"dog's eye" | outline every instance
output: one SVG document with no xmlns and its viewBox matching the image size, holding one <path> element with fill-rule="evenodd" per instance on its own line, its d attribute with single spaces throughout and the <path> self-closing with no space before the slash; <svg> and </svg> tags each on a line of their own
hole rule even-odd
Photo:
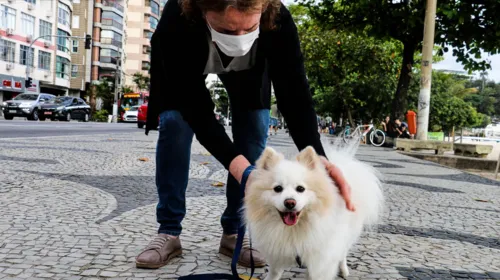
<svg viewBox="0 0 500 280">
<path fill-rule="evenodd" d="M 279 193 L 283 191 L 283 187 L 281 186 L 275 186 L 274 189 L 275 192 Z"/>
<path fill-rule="evenodd" d="M 296 189 L 297 192 L 301 193 L 305 191 L 305 188 L 302 186 L 297 186 Z"/>
</svg>

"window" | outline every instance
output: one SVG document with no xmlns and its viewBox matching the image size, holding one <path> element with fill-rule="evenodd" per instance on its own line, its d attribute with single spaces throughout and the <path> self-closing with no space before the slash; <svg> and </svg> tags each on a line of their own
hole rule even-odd
<svg viewBox="0 0 500 280">
<path fill-rule="evenodd" d="M 147 61 L 142 61 L 142 70 L 149 70 L 150 67 L 150 63 Z"/>
<path fill-rule="evenodd" d="M 79 16 L 73 16 L 72 19 L 72 28 L 74 29 L 78 29 L 79 27 Z"/>
<path fill-rule="evenodd" d="M 118 64 L 118 60 L 120 57 L 120 52 L 110 49 L 104 49 L 104 48 L 100 50 L 100 61 L 106 63 Z"/>
<path fill-rule="evenodd" d="M 159 4 L 153 1 L 150 1 L 151 8 L 151 12 L 156 15 L 159 15 Z"/>
<path fill-rule="evenodd" d="M 153 34 L 153 32 L 146 30 L 144 30 L 144 38 L 146 38 L 150 40 L 151 40 L 151 38 Z"/>
<path fill-rule="evenodd" d="M 58 29 L 57 35 L 60 36 L 66 36 L 64 37 L 57 37 L 57 48 L 59 51 L 68 52 L 69 52 L 69 38 L 66 38 L 70 36 L 69 33 L 66 32 L 60 29 Z"/>
<path fill-rule="evenodd" d="M 58 8 L 58 21 L 59 23 L 67 26 L 70 27 L 70 10 L 68 6 L 60 2 L 59 1 Z"/>
<path fill-rule="evenodd" d="M 39 31 L 40 36 L 44 36 L 51 35 L 52 33 L 52 23 L 42 20 L 40 20 L 40 33 Z M 47 38 L 42 38 L 48 41 L 52 40 L 51 39 L 50 37 L 45 37 Z"/>
<path fill-rule="evenodd" d="M 19 60 L 21 65 L 28 65 L 28 56 L 29 54 L 29 66 L 33 66 L 34 64 L 34 49 L 24 45 L 20 45 L 20 58 Z M 28 49 L 29 49 L 29 53 L 28 54 Z"/>
<path fill-rule="evenodd" d="M 34 36 L 35 22 L 35 17 L 29 15 L 24 13 L 21 13 L 21 17 L 22 29 L 23 34 L 28 35 Z"/>
<path fill-rule="evenodd" d="M 73 53 L 77 53 L 78 52 L 78 48 L 79 42 L 78 40 L 72 40 L 72 51 Z"/>
<path fill-rule="evenodd" d="M 15 29 L 16 27 L 16 10 L 13 9 L 4 5 L 0 5 L 0 18 L 1 26 L 5 29 L 9 28 L 11 29 Z"/>
<path fill-rule="evenodd" d="M 69 79 L 70 62 L 68 59 L 58 56 L 56 58 L 56 77 L 58 78 Z"/>
<path fill-rule="evenodd" d="M 51 53 L 43 51 L 39 51 L 38 54 L 38 68 L 46 70 L 50 70 L 51 57 Z"/>
<path fill-rule="evenodd" d="M 16 43 L 1 39 L 0 40 L 0 60 L 8 62 L 14 62 L 15 54 L 15 44 Z"/>
<path fill-rule="evenodd" d="M 157 19 L 153 17 L 149 17 L 150 25 L 151 29 L 156 29 L 158 22 L 158 20 Z"/>
<path fill-rule="evenodd" d="M 166 4 L 168 0 L 160 0 L 160 5 L 162 10 Z"/>
<path fill-rule="evenodd" d="M 71 65 L 71 77 L 75 78 L 76 77 L 78 76 L 78 65 Z"/>
<path fill-rule="evenodd" d="M 29 3 L 36 4 L 36 0 L 24 0 L 24 1 Z"/>
<path fill-rule="evenodd" d="M 113 12 L 107 11 L 103 11 L 102 14 L 101 24 L 108 26 L 111 26 L 115 27 L 119 29 L 123 29 L 123 17 Z"/>
</svg>

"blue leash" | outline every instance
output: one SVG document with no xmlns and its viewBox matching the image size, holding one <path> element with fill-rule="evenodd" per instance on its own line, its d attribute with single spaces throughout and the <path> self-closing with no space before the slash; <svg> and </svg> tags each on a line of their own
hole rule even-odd
<svg viewBox="0 0 500 280">
<path fill-rule="evenodd" d="M 231 264 L 231 268 L 232 274 L 203 274 L 183 276 L 178 278 L 180 280 L 242 280 L 239 276 L 237 269 L 237 265 L 240 253 L 242 249 L 244 236 L 246 231 L 245 223 L 240 222 L 237 235 L 237 240 Z M 249 176 L 252 171 L 256 168 L 252 165 L 246 168 L 242 176 L 240 187 L 240 195 L 242 199 L 241 203 L 243 203 L 243 199 L 245 195 L 245 187 Z M 250 263 L 251 273 L 250 278 L 252 278 L 254 273 L 255 267 L 253 256 L 251 249 L 252 247 L 250 238 Z"/>
</svg>

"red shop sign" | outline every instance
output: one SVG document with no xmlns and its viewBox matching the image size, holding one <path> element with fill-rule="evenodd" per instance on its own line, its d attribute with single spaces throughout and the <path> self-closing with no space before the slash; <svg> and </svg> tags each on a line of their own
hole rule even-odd
<svg viewBox="0 0 500 280">
<path fill-rule="evenodd" d="M 17 88 L 21 89 L 22 87 L 22 83 L 20 81 L 16 81 L 14 87 Z"/>
</svg>

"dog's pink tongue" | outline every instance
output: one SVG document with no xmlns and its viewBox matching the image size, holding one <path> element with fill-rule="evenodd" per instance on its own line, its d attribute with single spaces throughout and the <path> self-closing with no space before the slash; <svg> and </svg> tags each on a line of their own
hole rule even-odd
<svg viewBox="0 0 500 280">
<path fill-rule="evenodd" d="M 284 223 L 287 225 L 291 226 L 296 224 L 297 220 L 297 213 L 293 212 L 286 212 L 283 218 Z"/>
</svg>

